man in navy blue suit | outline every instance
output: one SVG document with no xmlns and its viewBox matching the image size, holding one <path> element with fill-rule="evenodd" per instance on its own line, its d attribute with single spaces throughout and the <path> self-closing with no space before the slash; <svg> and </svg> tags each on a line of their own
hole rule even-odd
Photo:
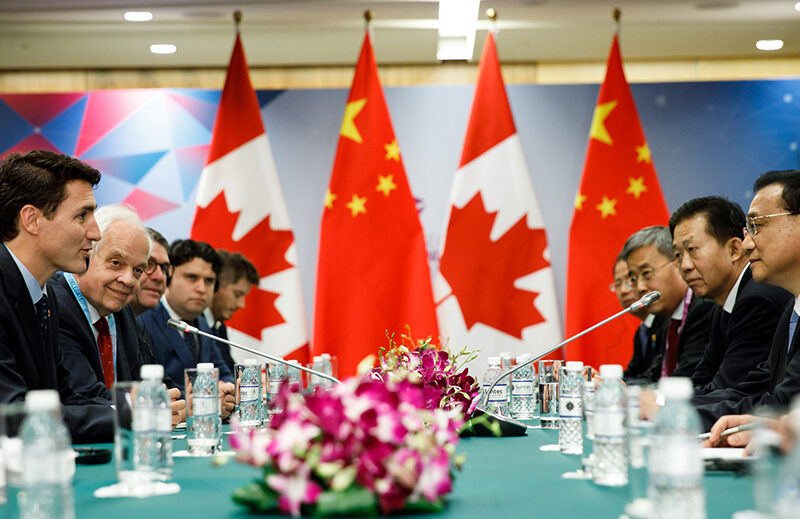
<svg viewBox="0 0 800 519">
<path fill-rule="evenodd" d="M 208 243 L 191 240 L 177 240 L 170 246 L 169 259 L 173 270 L 164 296 L 157 307 L 140 315 L 138 319 L 152 339 L 154 352 L 158 362 L 164 366 L 166 372 L 182 389 L 184 378 L 184 370 L 202 362 L 212 362 L 219 370 L 221 392 L 223 396 L 223 418 L 228 416 L 234 409 L 234 395 L 233 374 L 225 363 L 215 342 L 203 336 L 183 333 L 167 326 L 168 319 L 180 319 L 211 334 L 211 330 L 204 318 L 198 319 L 212 299 L 220 265 L 219 256 Z"/>
</svg>

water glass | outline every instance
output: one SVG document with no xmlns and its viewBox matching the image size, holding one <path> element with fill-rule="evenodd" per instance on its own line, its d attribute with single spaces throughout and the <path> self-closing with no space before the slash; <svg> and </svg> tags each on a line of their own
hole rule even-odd
<svg viewBox="0 0 800 519">
<path fill-rule="evenodd" d="M 117 477 L 120 484 L 121 491 L 128 495 L 135 495 L 146 492 L 153 482 L 152 474 L 146 474 L 136 470 L 135 463 L 135 433 L 134 424 L 135 398 L 140 382 L 132 381 L 125 382 L 116 382 L 112 388 L 112 398 L 114 405 L 114 446 Z"/>
<path fill-rule="evenodd" d="M 11 513 L 11 509 L 17 510 L 16 502 L 17 494 L 21 488 L 22 480 L 22 440 L 18 435 L 20 426 L 25 416 L 24 406 L 22 402 L 8 404 L 0 404 L 0 504 L 4 504 L 3 508 L 9 514 L 2 517 L 16 517 L 16 513 Z"/>
<path fill-rule="evenodd" d="M 269 404 L 267 407 L 265 417 L 265 422 L 268 422 L 270 418 L 281 411 L 280 409 L 275 406 L 275 399 L 281 385 L 288 378 L 288 371 L 285 364 L 277 363 L 267 363 L 268 393 Z"/>
<path fill-rule="evenodd" d="M 219 368 L 202 369 L 198 368 L 185 369 L 185 383 L 187 439 L 190 454 L 194 456 L 208 456 L 216 454 L 221 448 L 221 405 L 219 391 Z"/>
<path fill-rule="evenodd" d="M 236 388 L 235 392 L 236 402 L 236 416 L 240 427 L 244 430 L 252 430 L 260 427 L 262 423 L 262 373 L 264 365 L 253 359 L 246 359 L 240 364 L 236 364 L 234 369 Z"/>
<path fill-rule="evenodd" d="M 558 429 L 559 425 L 559 411 L 558 407 L 559 393 L 559 377 L 562 361 L 560 360 L 539 360 L 539 415 L 541 427 L 547 429 Z"/>
</svg>

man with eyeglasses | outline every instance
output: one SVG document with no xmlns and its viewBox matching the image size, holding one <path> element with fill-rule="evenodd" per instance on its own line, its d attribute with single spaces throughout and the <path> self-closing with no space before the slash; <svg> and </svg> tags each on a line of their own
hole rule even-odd
<svg viewBox="0 0 800 519">
<path fill-rule="evenodd" d="M 713 302 L 694 295 L 679 273 L 672 248 L 672 239 L 669 229 L 663 226 L 651 226 L 636 232 L 627 240 L 622 253 L 629 270 L 629 280 L 638 298 L 652 291 L 659 291 L 662 296 L 647 309 L 652 313 L 666 319 L 656 335 L 656 352 L 650 365 L 641 376 L 641 381 L 654 382 L 663 376 L 691 376 L 702 357 L 708 337 L 710 311 L 713 306 Z"/>
<path fill-rule="evenodd" d="M 751 413 L 758 408 L 769 407 L 781 412 L 787 409 L 793 396 L 800 393 L 800 341 L 796 332 L 800 304 L 800 212 L 800 171 L 789 170 L 766 172 L 754 182 L 755 195 L 746 218 L 746 235 L 742 245 L 750 260 L 750 270 L 755 281 L 783 287 L 794 296 L 785 306 L 775 329 L 768 358 L 735 387 L 717 390 L 707 394 L 696 396 L 693 400 L 706 428 L 710 428 L 716 421 L 715 430 L 725 429 L 726 424 L 742 419 L 727 416 Z M 725 444 L 716 434 L 711 443 Z"/>
<path fill-rule="evenodd" d="M 146 228 L 151 241 L 151 249 L 147 267 L 140 279 L 139 287 L 136 296 L 130 306 L 136 316 L 156 307 L 166 291 L 167 281 L 171 273 L 172 267 L 170 263 L 168 254 L 169 244 L 165 237 L 155 229 Z"/>
<path fill-rule="evenodd" d="M 690 200 L 677 209 L 670 218 L 670 226 L 673 236 L 673 244 L 681 275 L 696 295 L 712 299 L 717 304 L 712 311 L 710 335 L 703 357 L 692 376 L 696 395 L 734 386 L 740 382 L 768 356 L 773 333 L 785 305 L 792 297 L 786 290 L 754 281 L 749 267 L 748 256 L 743 247 L 745 215 L 739 205 L 720 197 L 711 196 Z"/>
</svg>

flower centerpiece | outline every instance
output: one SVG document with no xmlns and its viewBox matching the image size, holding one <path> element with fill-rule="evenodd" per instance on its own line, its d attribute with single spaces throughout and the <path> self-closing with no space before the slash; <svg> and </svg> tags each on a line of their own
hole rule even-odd
<svg viewBox="0 0 800 519">
<path fill-rule="evenodd" d="M 233 501 L 254 511 L 267 512 L 277 510 L 296 516 L 302 513 L 318 516 L 343 515 L 377 515 L 399 510 L 437 511 L 444 508 L 443 498 L 452 490 L 453 470 L 461 464 L 454 451 L 463 421 L 461 407 L 454 401 L 450 408 L 427 409 L 424 387 L 407 380 L 379 379 L 366 374 L 360 378 L 350 378 L 326 391 L 319 390 L 305 396 L 298 387 L 286 383 L 281 387 L 274 404 L 279 410 L 266 429 L 246 432 L 237 429 L 231 440 L 239 460 L 261 468 L 264 476 L 234 492 Z"/>
</svg>

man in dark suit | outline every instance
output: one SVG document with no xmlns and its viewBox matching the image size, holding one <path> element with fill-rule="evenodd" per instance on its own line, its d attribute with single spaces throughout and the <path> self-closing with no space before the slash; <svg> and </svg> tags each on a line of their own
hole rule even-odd
<svg viewBox="0 0 800 519">
<path fill-rule="evenodd" d="M 167 326 L 168 319 L 180 319 L 208 333 L 212 333 L 204 318 L 198 319 L 211 300 L 220 266 L 219 256 L 207 243 L 190 240 L 176 240 L 169 249 L 169 258 L 173 269 L 165 295 L 156 308 L 143 313 L 137 318 L 153 340 L 154 353 L 158 362 L 164 366 L 165 372 L 183 389 L 184 369 L 195 367 L 199 362 L 212 362 L 219 370 L 221 392 L 223 396 L 223 418 L 228 416 L 234 407 L 233 375 L 225 363 L 215 342 L 203 336 L 183 333 Z"/>
<path fill-rule="evenodd" d="M 226 321 L 230 320 L 235 312 L 245 307 L 245 299 L 253 287 L 258 285 L 260 278 L 255 267 L 246 257 L 239 253 L 233 253 L 223 250 L 216 250 L 221 260 L 221 265 L 216 288 L 212 302 L 204 312 L 204 317 L 215 335 L 224 339 L 228 339 Z M 228 345 L 218 343 L 219 350 L 225 362 L 233 373 L 235 363 Z"/>
<path fill-rule="evenodd" d="M 623 250 L 623 257 L 627 263 L 630 275 L 629 280 L 638 298 L 652 291 L 660 291 L 661 297 L 649 306 L 648 311 L 665 319 L 665 323 L 656 332 L 656 353 L 650 366 L 646 369 L 641 378 L 649 382 L 655 382 L 662 376 L 691 376 L 702 357 L 708 337 L 709 314 L 714 302 L 695 296 L 680 276 L 672 249 L 672 238 L 668 228 L 663 226 L 651 226 L 636 232 L 627 240 Z"/>
<path fill-rule="evenodd" d="M 59 270 L 79 273 L 86 270 L 92 242 L 101 236 L 94 218 L 95 203 L 93 188 L 100 180 L 99 171 L 73 158 L 39 149 L 23 155 L 10 153 L 0 166 L 0 263 L 0 402 L 7 403 L 21 401 L 30 389 L 56 389 L 60 394 L 63 416 L 74 443 L 107 442 L 113 439 L 113 412 L 110 401 L 75 392 L 58 343 L 59 322 L 57 296 L 47 292 L 45 282 Z"/>
<path fill-rule="evenodd" d="M 711 196 L 690 200 L 677 209 L 670 219 L 675 254 L 678 259 L 681 275 L 696 295 L 712 299 L 718 305 L 712 310 L 710 336 L 703 357 L 692 376 L 696 395 L 708 393 L 716 389 L 732 387 L 739 383 L 768 356 L 772 337 L 784 307 L 792 298 L 791 294 L 782 288 L 753 281 L 743 243 L 746 220 L 744 213 L 738 205 L 723 198 Z"/>
<path fill-rule="evenodd" d="M 134 211 L 127 206 L 100 207 L 94 214 L 101 234 L 101 239 L 94 242 L 88 268 L 85 273 L 57 275 L 48 282 L 48 289 L 58 296 L 60 320 L 59 337 L 65 365 L 71 375 L 73 389 L 85 393 L 98 394 L 111 400 L 111 388 L 115 381 L 139 381 L 141 365 L 156 363 L 149 344 L 139 342 L 134 315 L 127 305 L 135 296 L 141 278 L 147 270 L 150 242 L 144 226 Z M 172 401 L 174 425 L 182 420 L 185 403 L 179 399 L 180 392 L 170 380 L 167 384 L 172 386 L 168 391 Z"/>
<path fill-rule="evenodd" d="M 706 428 L 717 422 L 709 444 L 724 444 L 725 440 L 719 438 L 719 432 L 725 429 L 729 420 L 726 415 L 748 414 L 760 407 L 767 406 L 782 412 L 787 409 L 792 398 L 800 392 L 800 342 L 796 330 L 798 318 L 800 287 L 800 185 L 800 171 L 771 171 L 759 177 L 754 184 L 755 197 L 751 203 L 746 222 L 747 233 L 742 245 L 750 260 L 750 268 L 754 280 L 760 283 L 768 283 L 784 288 L 796 298 L 786 303 L 773 336 L 769 356 L 739 384 L 732 388 L 719 389 L 707 394 L 696 396 L 693 401 Z"/>
<path fill-rule="evenodd" d="M 166 290 L 167 282 L 172 272 L 172 266 L 169 260 L 169 244 L 162 234 L 151 228 L 147 228 L 147 232 L 150 239 L 151 246 L 147 269 L 142 275 L 139 281 L 139 286 L 134 299 L 129 306 L 137 317 L 147 311 L 157 307 Z"/>
</svg>

